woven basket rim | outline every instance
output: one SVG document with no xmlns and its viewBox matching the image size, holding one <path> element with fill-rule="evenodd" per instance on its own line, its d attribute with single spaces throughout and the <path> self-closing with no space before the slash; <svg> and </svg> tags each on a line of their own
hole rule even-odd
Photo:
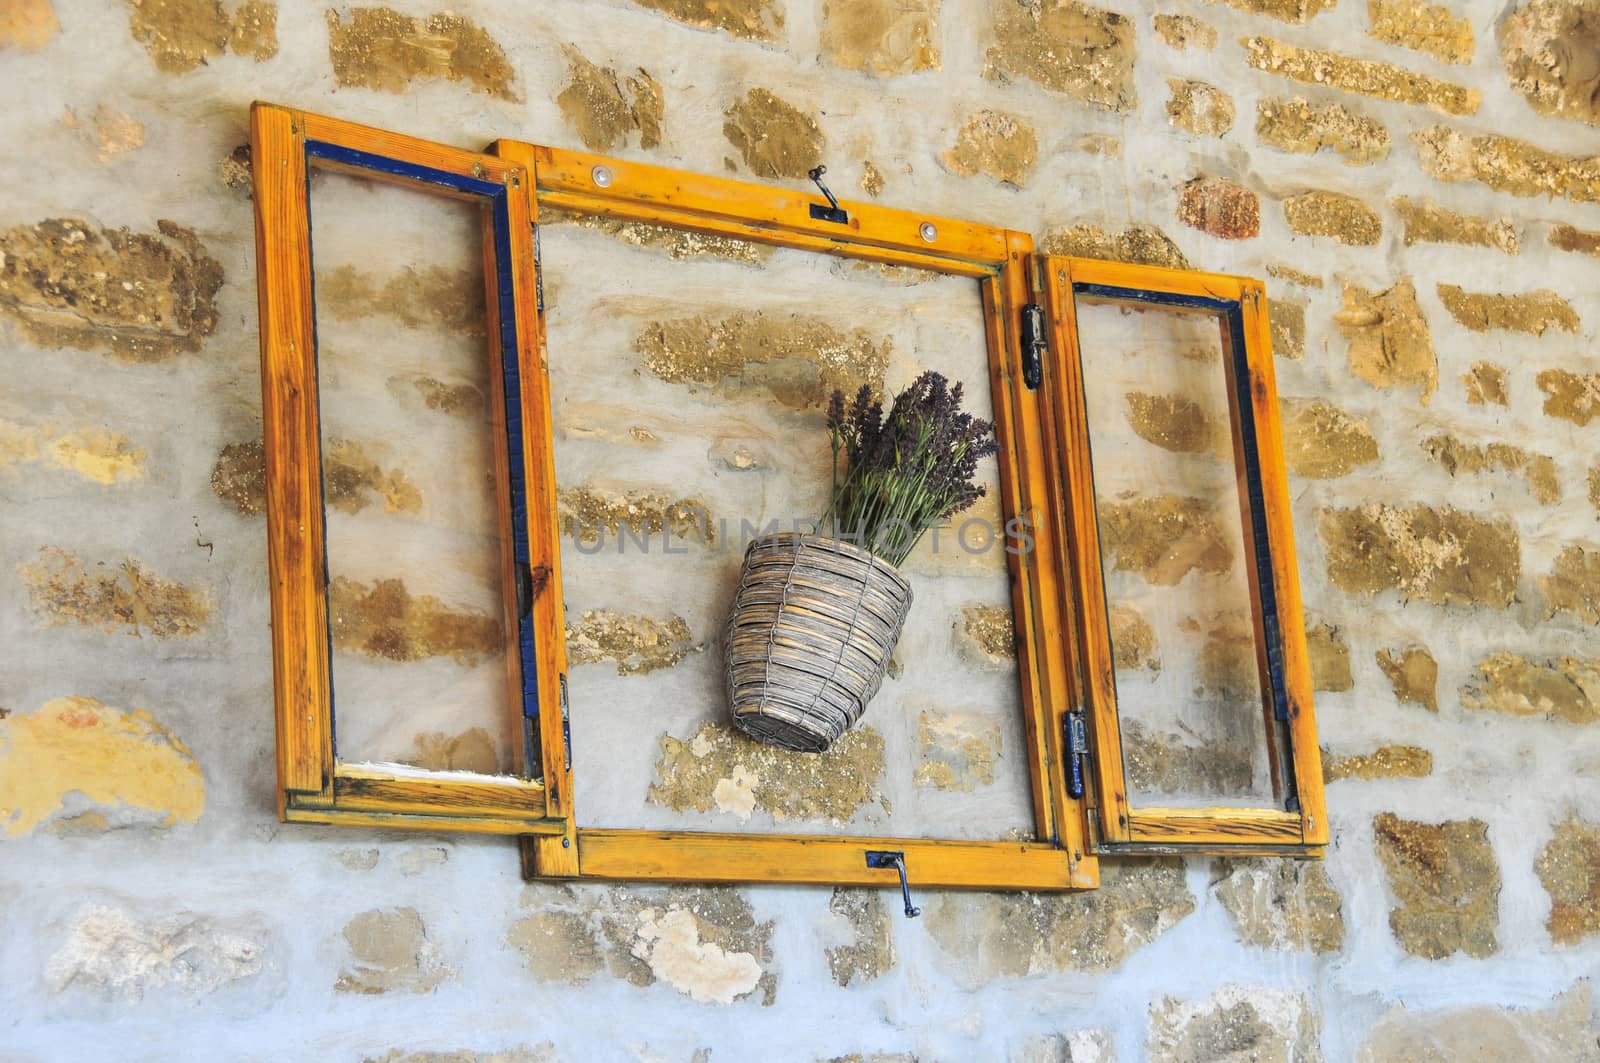
<svg viewBox="0 0 1600 1063">
<path fill-rule="evenodd" d="M 746 550 L 746 556 L 762 545 L 780 546 L 792 541 L 833 552 L 867 564 L 892 581 L 908 595 L 912 590 L 910 582 L 893 564 L 867 550 L 839 537 L 816 533 L 777 532 L 752 540 Z"/>
</svg>

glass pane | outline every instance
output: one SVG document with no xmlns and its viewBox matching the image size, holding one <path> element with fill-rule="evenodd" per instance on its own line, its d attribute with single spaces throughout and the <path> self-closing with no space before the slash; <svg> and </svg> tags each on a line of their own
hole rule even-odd
<svg viewBox="0 0 1600 1063">
<path fill-rule="evenodd" d="M 324 170 L 313 170 L 310 190 L 328 569 L 336 756 L 343 762 L 383 763 L 496 775 L 515 772 L 520 744 L 520 709 L 512 700 L 503 632 L 500 547 L 479 205 Z"/>
<path fill-rule="evenodd" d="M 760 529 L 816 520 L 827 506 L 831 456 L 823 406 L 834 386 L 852 393 L 863 381 L 895 391 L 929 368 L 965 383 L 969 411 L 992 418 L 981 296 L 975 281 L 612 221 L 546 215 L 540 228 L 553 404 L 577 802 L 584 825 L 665 829 L 982 838 L 1032 836 L 1032 817 L 1005 552 L 975 525 L 962 547 L 952 529 L 924 542 L 902 567 L 916 594 L 890 675 L 856 727 L 826 754 L 787 753 L 750 740 L 731 726 L 721 641 L 747 542 Z M 980 468 L 991 494 L 967 515 L 999 526 L 998 469 L 991 457 Z"/>
<path fill-rule="evenodd" d="M 1280 807 L 1274 796 L 1273 758 L 1259 666 L 1240 485 L 1232 435 L 1223 317 L 1214 313 L 1099 301 L 1079 295 L 1077 317 L 1126 781 L 1134 807 Z"/>
</svg>

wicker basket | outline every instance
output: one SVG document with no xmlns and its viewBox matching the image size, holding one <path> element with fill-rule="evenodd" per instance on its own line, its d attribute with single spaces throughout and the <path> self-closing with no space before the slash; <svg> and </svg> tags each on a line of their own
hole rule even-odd
<svg viewBox="0 0 1600 1063">
<path fill-rule="evenodd" d="M 734 724 L 744 732 L 765 743 L 803 752 L 824 752 L 858 720 L 879 688 L 912 601 L 912 588 L 892 565 L 853 545 L 829 537 L 785 533 L 762 537 L 748 546 L 726 633 L 726 675 Z"/>
</svg>

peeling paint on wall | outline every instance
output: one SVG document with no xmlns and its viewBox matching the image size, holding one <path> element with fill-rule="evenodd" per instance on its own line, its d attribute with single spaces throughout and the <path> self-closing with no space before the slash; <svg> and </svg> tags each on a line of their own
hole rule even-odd
<svg viewBox="0 0 1600 1063">
<path fill-rule="evenodd" d="M 134 446 L 126 435 L 98 426 L 86 426 L 75 431 L 63 432 L 48 425 L 24 425 L 0 419 L 0 470 L 20 474 L 24 464 L 40 464 L 68 470 L 88 480 L 104 485 L 141 479 L 144 474 L 147 456 L 146 448 Z"/>
<path fill-rule="evenodd" d="M 89 697 L 71 696 L 51 700 L 32 713 L 0 716 L 0 826 L 9 839 L 24 836 L 59 814 L 100 816 L 102 826 L 169 826 L 197 821 L 207 803 L 205 778 L 190 749 L 145 709 L 119 710 Z"/>
</svg>

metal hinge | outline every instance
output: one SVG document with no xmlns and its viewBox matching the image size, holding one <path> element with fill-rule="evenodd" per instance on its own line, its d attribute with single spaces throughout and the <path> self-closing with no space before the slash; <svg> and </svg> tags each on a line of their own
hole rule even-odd
<svg viewBox="0 0 1600 1063">
<path fill-rule="evenodd" d="M 1021 341 L 1022 375 L 1025 386 L 1030 390 L 1037 389 L 1042 382 L 1042 368 L 1044 351 L 1047 345 L 1044 312 L 1038 303 L 1027 303 L 1021 309 L 1020 335 Z"/>
<path fill-rule="evenodd" d="M 565 757 L 565 772 L 570 772 L 572 768 L 572 750 L 567 676 L 563 673 L 559 678 L 560 698 L 560 706 Z"/>
<path fill-rule="evenodd" d="M 1085 764 L 1088 754 L 1087 729 L 1085 715 L 1081 712 L 1067 712 L 1063 717 L 1063 734 L 1066 753 L 1066 779 L 1068 794 L 1075 799 L 1083 798 L 1085 788 Z"/>
</svg>

